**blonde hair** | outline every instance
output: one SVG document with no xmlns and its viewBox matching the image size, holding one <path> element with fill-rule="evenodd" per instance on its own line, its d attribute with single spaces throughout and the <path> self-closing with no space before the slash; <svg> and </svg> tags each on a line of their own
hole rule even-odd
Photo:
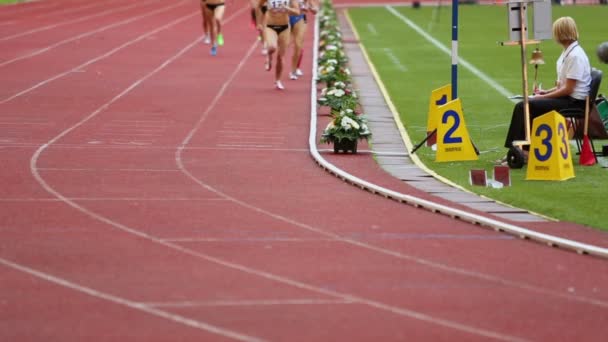
<svg viewBox="0 0 608 342">
<path fill-rule="evenodd" d="M 556 41 L 563 44 L 564 43 L 575 41 L 579 38 L 577 29 L 576 24 L 573 18 L 569 17 L 562 17 L 554 21 L 552 29 L 553 35 Z"/>
</svg>

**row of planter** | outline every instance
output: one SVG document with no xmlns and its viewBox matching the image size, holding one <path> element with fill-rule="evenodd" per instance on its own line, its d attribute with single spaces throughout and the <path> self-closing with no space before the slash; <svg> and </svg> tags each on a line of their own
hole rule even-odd
<svg viewBox="0 0 608 342">
<path fill-rule="evenodd" d="M 344 152 L 357 153 L 357 142 L 362 139 L 372 137 L 363 114 L 358 111 L 359 105 L 359 99 L 353 87 L 351 73 L 348 67 L 348 59 L 344 51 L 342 38 L 336 13 L 330 0 L 324 0 L 319 15 L 319 41 L 317 83 L 326 85 L 321 91 L 317 101 L 320 106 L 329 107 L 332 119 L 323 132 L 321 139 L 321 143 L 333 143 L 335 153 Z"/>
</svg>

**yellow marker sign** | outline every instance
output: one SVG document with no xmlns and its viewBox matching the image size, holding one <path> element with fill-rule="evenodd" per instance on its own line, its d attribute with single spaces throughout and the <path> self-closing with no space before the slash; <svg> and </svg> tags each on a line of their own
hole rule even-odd
<svg viewBox="0 0 608 342">
<path fill-rule="evenodd" d="M 456 99 L 442 106 L 438 107 L 437 145 L 436 162 L 477 160 L 478 158 L 470 138 L 465 122 L 460 99 Z"/>
<path fill-rule="evenodd" d="M 568 141 L 568 131 L 564 117 L 555 111 L 552 111 L 534 119 L 531 132 L 531 141 L 526 178 L 528 180 L 565 180 L 575 177 L 570 149 Z"/>
<path fill-rule="evenodd" d="M 437 124 L 439 120 L 438 107 L 444 105 L 450 101 L 452 92 L 451 85 L 447 85 L 440 88 L 433 90 L 430 97 L 429 102 L 428 116 L 427 123 L 427 135 L 428 135 L 437 128 Z M 436 135 L 434 138 L 427 140 L 427 146 L 433 145 L 436 141 Z"/>
</svg>

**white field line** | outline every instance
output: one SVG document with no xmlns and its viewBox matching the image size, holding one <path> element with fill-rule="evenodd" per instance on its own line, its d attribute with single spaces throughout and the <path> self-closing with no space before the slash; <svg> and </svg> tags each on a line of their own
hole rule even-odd
<svg viewBox="0 0 608 342">
<path fill-rule="evenodd" d="M 105 53 L 83 63 L 64 72 L 51 77 L 32 86 L 0 101 L 1 105 L 39 88 L 51 82 L 70 74 L 75 71 L 95 63 L 108 57 L 121 50 L 147 38 L 148 37 L 178 24 L 196 15 L 200 15 L 198 11 L 192 13 L 177 19 L 163 26 L 148 32 L 133 39 Z"/>
<path fill-rule="evenodd" d="M 9 65 L 18 61 L 33 57 L 49 51 L 62 45 L 84 38 L 91 36 L 104 31 L 134 22 L 142 19 L 168 10 L 180 6 L 186 2 L 182 1 L 169 6 L 154 10 L 141 15 L 135 16 L 125 20 L 118 22 L 90 31 L 78 35 L 70 38 L 68 38 L 48 46 L 14 58 L 0 63 L 0 68 Z"/>
<path fill-rule="evenodd" d="M 372 23 L 367 23 L 367 28 L 370 33 L 371 34 L 375 36 L 379 35 L 378 34 L 378 33 L 375 27 Z"/>
<path fill-rule="evenodd" d="M 55 276 L 11 261 L 0 257 L 0 264 L 13 269 L 30 275 L 54 284 L 100 299 L 165 319 L 194 328 L 237 340 L 242 341 L 261 341 L 260 339 L 246 335 L 227 329 L 165 311 L 151 306 L 97 290 L 89 287 L 72 282 L 66 279 Z"/>
<path fill-rule="evenodd" d="M 0 42 L 9 40 L 40 32 L 67 25 L 80 22 L 89 20 L 94 18 L 128 10 L 130 9 L 149 4 L 150 3 L 157 2 L 160 0 L 150 0 L 150 1 L 119 7 L 104 11 L 91 15 L 81 17 L 77 19 L 70 20 L 61 22 L 54 24 L 45 26 L 11 35 L 10 36 L 0 37 Z"/>
<path fill-rule="evenodd" d="M 424 38 L 440 50 L 449 56 L 452 54 L 451 47 L 449 48 L 444 45 L 421 28 L 412 21 L 396 10 L 391 6 L 386 6 L 385 8 Z M 489 85 L 491 87 L 507 99 L 513 95 L 513 94 L 497 82 L 495 81 L 483 72 L 464 59 L 459 57 L 460 64 Z"/>
<path fill-rule="evenodd" d="M 384 53 L 391 61 L 399 71 L 404 72 L 408 71 L 408 68 L 404 65 L 401 62 L 398 57 L 394 54 L 392 49 L 390 48 L 383 48 Z"/>
</svg>

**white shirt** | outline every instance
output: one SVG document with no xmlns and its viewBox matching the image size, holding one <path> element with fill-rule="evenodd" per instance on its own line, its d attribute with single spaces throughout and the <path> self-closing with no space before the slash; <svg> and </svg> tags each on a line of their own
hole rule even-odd
<svg viewBox="0 0 608 342">
<path fill-rule="evenodd" d="M 590 71 L 591 72 L 589 59 L 584 51 L 577 41 L 570 44 L 561 54 L 557 61 L 557 67 L 558 83 L 561 85 L 565 83 L 567 79 L 574 79 L 576 82 L 574 89 L 570 97 L 580 100 L 584 100 L 589 95 L 591 79 Z"/>
</svg>

